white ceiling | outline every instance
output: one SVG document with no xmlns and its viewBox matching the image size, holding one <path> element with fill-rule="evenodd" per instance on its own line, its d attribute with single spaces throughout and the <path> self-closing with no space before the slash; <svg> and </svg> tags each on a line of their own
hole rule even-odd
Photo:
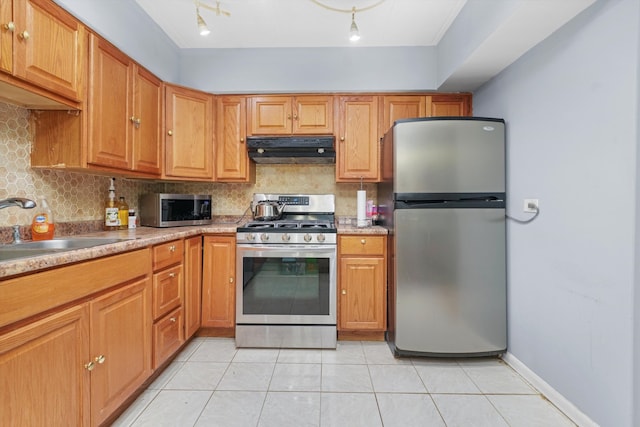
<svg viewBox="0 0 640 427">
<path fill-rule="evenodd" d="M 466 2 L 466 0 L 386 0 L 372 9 L 356 12 L 355 19 L 362 38 L 356 43 L 348 41 L 351 13 L 332 11 L 322 7 L 310 0 L 220 0 L 220 8 L 231 13 L 229 17 L 200 6 L 200 13 L 211 32 L 207 37 L 199 35 L 196 19 L 195 0 L 135 0 L 152 19 L 160 26 L 179 48 L 256 48 L 279 47 L 337 47 L 360 46 L 365 47 L 418 46 L 436 46 L 439 41 Z M 380 0 L 317 0 L 330 7 L 346 10 L 367 8 L 380 2 Z M 197 0 L 206 5 L 216 8 L 216 0 Z"/>
</svg>

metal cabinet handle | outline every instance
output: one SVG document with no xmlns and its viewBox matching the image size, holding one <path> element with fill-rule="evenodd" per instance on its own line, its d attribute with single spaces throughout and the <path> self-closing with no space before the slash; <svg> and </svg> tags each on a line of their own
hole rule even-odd
<svg viewBox="0 0 640 427">
<path fill-rule="evenodd" d="M 171 252 L 175 252 L 176 248 L 176 246 L 175 245 L 171 245 L 169 248 L 170 253 Z"/>
<path fill-rule="evenodd" d="M 241 143 L 244 143 L 245 141 L 244 137 L 241 137 L 240 140 Z"/>
<path fill-rule="evenodd" d="M 291 114 L 288 114 L 287 117 L 288 120 L 291 120 L 292 118 Z"/>
<path fill-rule="evenodd" d="M 26 41 L 27 40 L 30 38 L 30 35 L 26 30 L 18 34 L 18 37 L 21 39 Z"/>
<path fill-rule="evenodd" d="M 172 130 L 168 130 L 167 133 L 170 137 L 171 136 L 173 135 L 173 131 Z"/>
<path fill-rule="evenodd" d="M 346 295 L 346 293 L 347 293 L 345 289 L 342 289 L 341 293 L 342 295 Z"/>
<path fill-rule="evenodd" d="M 363 245 L 367 244 L 366 243 L 366 239 L 361 239 L 360 243 Z"/>
<path fill-rule="evenodd" d="M 141 119 L 139 118 L 134 117 L 136 116 L 131 116 L 130 119 L 131 122 L 135 125 L 136 129 L 139 128 L 139 127 L 141 123 Z"/>
<path fill-rule="evenodd" d="M 175 278 L 176 276 L 176 274 L 172 272 L 170 274 L 169 272 L 169 277 L 171 278 Z"/>
<path fill-rule="evenodd" d="M 92 361 L 84 365 L 85 369 L 92 371 L 95 367 L 95 363 Z"/>
<path fill-rule="evenodd" d="M 340 141 L 345 141 L 345 137 L 343 135 L 340 139 Z"/>
<path fill-rule="evenodd" d="M 233 284 L 234 282 L 234 278 L 232 277 L 229 278 L 229 283 Z"/>
<path fill-rule="evenodd" d="M 106 359 L 104 355 L 99 355 L 94 359 L 96 363 L 102 364 L 104 363 Z"/>
<path fill-rule="evenodd" d="M 3 25 L 3 28 L 8 31 L 10 32 L 14 32 L 15 30 L 15 23 L 12 21 L 9 22 Z"/>
<path fill-rule="evenodd" d="M 297 114 L 294 114 L 293 118 L 294 120 L 298 120 L 298 118 Z"/>
<path fill-rule="evenodd" d="M 175 323 L 176 322 L 176 318 L 175 317 L 172 317 L 168 320 L 172 323 Z"/>
</svg>

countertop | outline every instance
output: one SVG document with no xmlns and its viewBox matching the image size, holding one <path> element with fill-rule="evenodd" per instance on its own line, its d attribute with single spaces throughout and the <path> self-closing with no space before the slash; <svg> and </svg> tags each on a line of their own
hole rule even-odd
<svg viewBox="0 0 640 427">
<path fill-rule="evenodd" d="M 177 239 L 186 238 L 203 234 L 212 234 L 235 233 L 239 224 L 235 222 L 227 222 L 223 223 L 215 223 L 203 226 L 193 226 L 162 228 L 140 227 L 134 229 L 114 231 L 105 231 L 76 235 L 72 237 L 96 237 L 126 239 L 120 242 L 73 250 L 27 258 L 9 260 L 0 262 L 0 279 L 12 276 L 21 275 L 73 263 L 129 251 Z M 349 225 L 338 224 L 338 234 L 387 234 L 387 230 L 382 227 L 376 226 L 362 228 Z"/>
</svg>

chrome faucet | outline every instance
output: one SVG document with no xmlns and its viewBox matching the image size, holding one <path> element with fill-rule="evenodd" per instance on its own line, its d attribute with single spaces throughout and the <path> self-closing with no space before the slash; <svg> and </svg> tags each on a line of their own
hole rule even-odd
<svg viewBox="0 0 640 427">
<path fill-rule="evenodd" d="M 9 198 L 0 200 L 0 209 L 1 209 L 13 206 L 17 206 L 23 209 L 30 209 L 36 207 L 36 203 L 32 200 L 25 198 L 20 198 L 17 197 L 13 198 Z"/>
</svg>

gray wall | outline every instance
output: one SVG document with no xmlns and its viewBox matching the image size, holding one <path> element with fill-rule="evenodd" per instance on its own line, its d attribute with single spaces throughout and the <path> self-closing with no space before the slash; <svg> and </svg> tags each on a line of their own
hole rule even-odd
<svg viewBox="0 0 640 427">
<path fill-rule="evenodd" d="M 431 47 L 406 47 L 402 48 L 297 48 L 245 49 L 187 49 L 183 51 L 180 63 L 180 74 L 181 84 L 214 93 L 275 93 L 280 92 L 399 91 L 436 90 L 436 49 Z"/>
<path fill-rule="evenodd" d="M 639 313 L 636 265 L 639 243 L 635 233 L 638 226 L 638 80 L 640 3 L 636 0 L 610 0 L 597 3 L 473 94 L 475 115 L 505 117 L 508 129 L 508 189 L 510 214 L 523 218 L 523 198 L 539 198 L 541 212 L 537 220 L 527 225 L 510 222 L 508 230 L 509 294 L 509 351 L 601 426 L 640 426 L 640 418 L 632 413 L 638 406 L 638 375 L 633 361 L 638 359 L 639 333 L 633 323 Z"/>
</svg>

